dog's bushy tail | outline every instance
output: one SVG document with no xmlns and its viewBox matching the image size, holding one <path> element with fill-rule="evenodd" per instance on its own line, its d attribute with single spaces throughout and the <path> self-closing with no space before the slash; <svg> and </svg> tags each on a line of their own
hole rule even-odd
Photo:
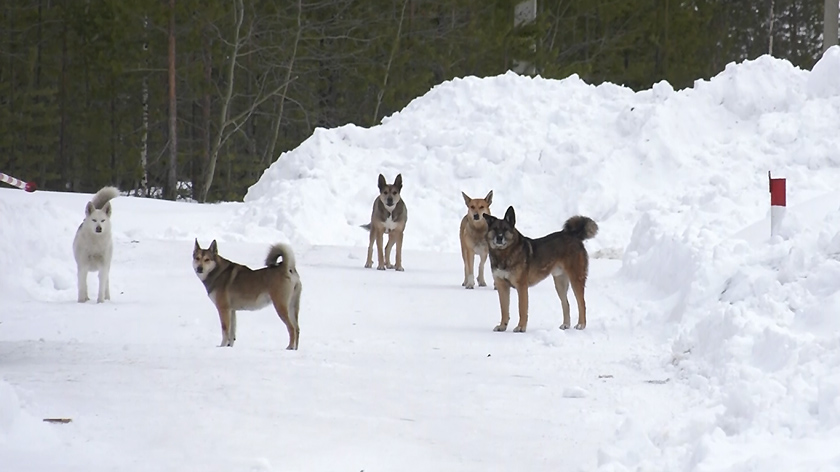
<svg viewBox="0 0 840 472">
<path fill-rule="evenodd" d="M 290 269 L 295 269 L 295 257 L 292 248 L 288 244 L 278 243 L 271 246 L 269 251 L 266 257 L 265 264 L 268 267 L 278 266 L 282 263 L 278 263 L 278 258 L 282 257 L 283 259 L 282 264 L 289 268 Z"/>
<path fill-rule="evenodd" d="M 599 228 L 596 222 L 589 217 L 577 215 L 570 218 L 565 222 L 563 229 L 564 232 L 576 238 L 583 240 L 594 237 L 597 233 Z"/>
<path fill-rule="evenodd" d="M 368 224 L 360 225 L 361 229 L 362 228 L 366 230 L 366 231 L 370 231 L 371 227 L 371 223 L 366 223 Z"/>
<path fill-rule="evenodd" d="M 119 196 L 119 191 L 116 187 L 110 186 L 106 186 L 99 190 L 92 198 L 91 202 L 96 209 L 101 209 L 111 200 Z"/>
</svg>

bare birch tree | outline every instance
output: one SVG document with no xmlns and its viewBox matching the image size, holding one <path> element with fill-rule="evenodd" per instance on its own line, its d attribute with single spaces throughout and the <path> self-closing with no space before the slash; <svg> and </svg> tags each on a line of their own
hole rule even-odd
<svg viewBox="0 0 840 472">
<path fill-rule="evenodd" d="M 175 71 L 176 59 L 175 54 L 176 50 L 175 27 L 175 0 L 170 0 L 169 44 L 168 53 L 169 93 L 169 161 L 167 177 L 167 186 L 165 194 L 165 198 L 175 200 L 177 196 L 177 123 L 176 76 Z"/>
<path fill-rule="evenodd" d="M 243 0 L 236 0 L 233 8 L 234 18 L 233 40 L 229 41 L 231 48 L 228 58 L 225 81 L 225 86 L 220 105 L 218 129 L 211 148 L 209 161 L 205 171 L 204 182 L 199 200 L 205 203 L 213 183 L 219 155 L 224 144 L 231 136 L 238 132 L 260 105 L 288 86 L 287 82 L 268 92 L 264 90 L 271 73 L 265 72 L 259 82 L 261 83 L 259 91 L 245 110 L 232 117 L 230 111 L 233 104 L 236 74 L 239 58 L 244 54 L 243 49 L 249 38 L 250 32 L 243 35 L 242 26 L 244 22 L 245 10 Z"/>
<path fill-rule="evenodd" d="M 279 138 L 285 104 L 288 93 L 288 88 L 291 81 L 299 44 L 302 33 L 302 25 L 301 21 L 302 13 L 302 0 L 297 0 L 296 34 L 293 45 L 292 52 L 285 78 L 285 84 L 279 100 L 277 117 L 274 123 L 273 132 L 264 152 L 262 160 L 263 165 L 266 166 L 273 162 L 277 142 Z"/>
<path fill-rule="evenodd" d="M 838 17 L 840 17 L 840 3 L 836 0 L 825 0 L 824 17 L 823 52 L 831 47 L 838 44 Z"/>
<path fill-rule="evenodd" d="M 148 197 L 148 145 L 149 123 L 149 87 L 147 74 L 149 63 L 149 58 L 148 29 L 149 23 L 148 16 L 144 14 L 143 21 L 143 40 L 142 49 L 144 60 L 143 76 L 141 88 L 142 116 L 141 146 L 140 153 L 140 169 L 141 173 L 140 182 L 140 194 L 144 197 Z"/>
<path fill-rule="evenodd" d="M 383 79 L 382 85 L 377 95 L 377 99 L 374 111 L 373 120 L 372 124 L 374 125 L 378 123 L 381 104 L 388 84 L 388 81 L 394 59 L 399 48 L 400 39 L 407 5 L 408 5 L 408 0 L 404 0 L 399 20 L 396 34 L 393 42 L 391 48 Z"/>
</svg>

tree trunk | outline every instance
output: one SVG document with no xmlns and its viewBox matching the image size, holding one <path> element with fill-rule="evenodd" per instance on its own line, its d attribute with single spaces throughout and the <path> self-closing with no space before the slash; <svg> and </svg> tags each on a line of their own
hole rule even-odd
<svg viewBox="0 0 840 472">
<path fill-rule="evenodd" d="M 109 106 L 111 135 L 110 142 L 110 177 L 111 183 L 120 186 L 118 180 L 120 177 L 117 172 L 117 147 L 118 139 L 117 108 L 116 104 L 117 100 L 117 91 L 116 79 L 113 73 L 111 73 L 109 87 L 110 102 Z"/>
<path fill-rule="evenodd" d="M 773 31 L 775 20 L 775 0 L 770 0 L 769 3 L 768 31 L 768 54 L 772 56 L 773 54 Z"/>
<path fill-rule="evenodd" d="M 233 48 L 230 55 L 230 59 L 227 74 L 227 86 L 224 97 L 222 98 L 219 123 L 219 128 L 211 150 L 209 162 L 205 174 L 205 180 L 200 200 L 202 202 L 206 202 L 209 191 L 212 185 L 220 149 L 223 143 L 223 136 L 228 123 L 229 107 L 233 94 L 236 63 L 240 47 L 240 32 L 244 17 L 244 9 L 243 0 L 236 1 L 234 9 L 235 21 L 235 35 L 232 42 Z"/>
<path fill-rule="evenodd" d="M 279 108 L 272 136 L 264 153 L 262 161 L 263 166 L 267 166 L 274 161 L 274 154 L 279 136 L 281 126 L 285 103 L 297 53 L 298 47 L 302 33 L 301 19 L 302 15 L 302 0 L 297 0 L 297 29 L 290 61 L 285 80 L 285 85 L 280 99 Z"/>
<path fill-rule="evenodd" d="M 42 31 L 43 19 L 43 8 L 42 1 L 39 0 L 37 10 L 37 50 L 36 57 L 35 80 L 35 88 L 37 95 L 35 99 L 36 103 L 43 101 L 44 99 L 41 95 L 41 76 L 43 39 Z M 47 162 L 46 155 L 38 155 L 39 163 L 39 180 L 38 185 L 42 188 L 47 188 Z"/>
<path fill-rule="evenodd" d="M 149 20 L 147 15 L 144 15 L 143 21 L 144 41 L 142 47 L 145 63 L 141 87 L 142 115 L 141 147 L 140 152 L 140 169 L 141 173 L 140 180 L 140 195 L 144 197 L 149 197 L 148 186 L 148 146 L 149 124 L 149 88 L 147 75 L 149 66 L 149 48 L 147 36 Z"/>
<path fill-rule="evenodd" d="M 372 123 L 372 125 L 376 125 L 378 123 L 380 107 L 387 85 L 393 61 L 399 48 L 400 38 L 407 5 L 408 5 L 408 0 L 404 0 L 399 20 L 397 32 L 393 43 L 391 49 L 383 80 L 382 86 L 377 95 L 377 101 L 375 107 Z"/>
<path fill-rule="evenodd" d="M 175 200 L 177 196 L 177 118 L 176 99 L 175 50 L 175 0 L 170 0 L 169 45 L 168 69 L 169 74 L 169 162 L 165 198 L 171 200 Z"/>
<path fill-rule="evenodd" d="M 205 173 L 209 167 L 211 151 L 211 103 L 210 86 L 212 82 L 212 43 L 209 39 L 209 34 L 205 32 L 204 39 L 205 43 L 204 66 L 204 75 L 206 88 L 203 96 L 202 117 L 202 135 L 203 151 L 201 165 L 198 174 L 200 176 L 197 182 L 198 187 L 194 198 L 200 201 L 206 201 L 207 194 Z"/>
<path fill-rule="evenodd" d="M 64 0 L 62 10 L 62 31 L 61 35 L 62 47 L 61 67 L 59 85 L 59 107 L 60 111 L 59 132 L 59 171 L 63 186 L 62 190 L 66 190 L 71 185 L 71 165 L 68 161 L 66 130 L 67 128 L 67 78 L 68 56 L 67 44 L 68 28 L 68 22 L 66 10 L 66 6 L 67 0 Z"/>
<path fill-rule="evenodd" d="M 840 15 L 840 6 L 837 0 L 825 0 L 824 15 L 824 32 L 823 51 L 827 51 L 831 46 L 838 45 L 838 18 Z"/>
</svg>

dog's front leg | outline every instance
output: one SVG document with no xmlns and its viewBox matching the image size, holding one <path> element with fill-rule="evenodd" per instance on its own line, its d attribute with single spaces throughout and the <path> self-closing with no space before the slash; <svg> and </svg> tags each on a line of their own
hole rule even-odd
<svg viewBox="0 0 840 472">
<path fill-rule="evenodd" d="M 511 286 L 506 280 L 494 277 L 494 282 L 497 289 L 500 303 L 501 313 L 501 323 L 495 327 L 493 331 L 505 331 L 509 322 L 510 290 Z"/>
<path fill-rule="evenodd" d="M 79 303 L 83 303 L 89 300 L 88 295 L 87 281 L 87 277 L 88 271 L 80 266 L 77 269 L 77 274 L 78 296 L 77 300 Z"/>
<path fill-rule="evenodd" d="M 395 234 L 396 240 L 396 245 L 395 266 L 395 270 L 400 271 L 404 271 L 402 264 L 402 257 L 401 259 L 402 251 L 402 246 L 404 234 L 403 230 Z"/>
<path fill-rule="evenodd" d="M 513 332 L 525 332 L 526 330 L 528 319 L 528 307 L 529 297 L 528 290 L 529 288 L 526 280 L 525 283 L 520 282 L 516 288 L 518 296 L 519 321 L 518 325 L 514 328 Z"/>
<path fill-rule="evenodd" d="M 376 231 L 376 245 L 378 261 L 377 270 L 386 270 L 384 259 L 383 248 L 383 232 Z"/>
<path fill-rule="evenodd" d="M 466 287 L 469 281 L 470 269 L 468 260 L 468 250 L 463 240 L 463 235 L 461 241 L 461 251 L 464 269 L 464 279 L 462 283 L 462 286 Z"/>
<path fill-rule="evenodd" d="M 473 270 L 474 268 L 474 263 L 475 253 L 472 248 L 468 244 L 464 251 L 465 277 L 464 284 L 465 288 L 470 289 L 474 289 L 475 285 L 475 279 Z"/>
<path fill-rule="evenodd" d="M 486 282 L 484 276 L 484 270 L 486 261 L 488 256 L 487 253 L 482 253 L 478 255 L 480 259 L 478 271 L 479 271 L 478 276 L 478 286 L 482 287 L 486 286 Z M 470 265 L 472 270 L 472 262 Z"/>
<path fill-rule="evenodd" d="M 388 269 L 393 269 L 395 266 L 391 264 L 391 251 L 393 247 L 397 240 L 397 236 L 394 231 L 390 231 L 389 233 L 388 241 L 385 247 L 385 267 Z"/>
<path fill-rule="evenodd" d="M 231 311 L 226 304 L 216 306 L 218 310 L 220 320 L 222 335 L 222 340 L 219 347 L 225 347 L 232 346 L 229 335 L 230 331 L 231 315 Z"/>
<path fill-rule="evenodd" d="M 228 335 L 229 347 L 233 347 L 236 337 L 237 315 L 235 310 L 231 310 L 230 313 L 231 313 L 229 329 Z"/>
<path fill-rule="evenodd" d="M 97 301 L 97 303 L 103 303 L 105 299 L 110 299 L 109 288 L 109 267 L 102 267 L 99 271 L 98 275 L 99 283 Z"/>
<path fill-rule="evenodd" d="M 372 255 L 373 257 L 373 251 L 375 240 L 375 229 L 371 227 L 369 234 L 369 245 L 367 255 L 367 259 L 365 264 L 365 268 L 372 268 L 373 262 Z"/>
</svg>

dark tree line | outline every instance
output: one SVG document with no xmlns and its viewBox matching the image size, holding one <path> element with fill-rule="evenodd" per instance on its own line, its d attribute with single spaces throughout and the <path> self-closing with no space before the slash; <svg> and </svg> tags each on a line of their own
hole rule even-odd
<svg viewBox="0 0 840 472">
<path fill-rule="evenodd" d="M 803 0 L 539 0 L 536 22 L 513 27 L 513 9 L 522 0 L 132 0 L 2 0 L 0 11 L 0 171 L 34 181 L 43 189 L 94 191 L 107 182 L 143 195 L 192 198 L 203 201 L 238 199 L 280 153 L 298 146 L 317 127 L 334 127 L 348 123 L 370 127 L 443 80 L 467 75 L 488 76 L 508 71 L 515 60 L 528 61 L 543 77 L 562 78 L 575 72 L 590 83 L 609 81 L 640 89 L 665 79 L 679 89 L 720 72 L 726 64 L 768 53 L 809 69 L 822 51 L 823 2 Z"/>
</svg>

